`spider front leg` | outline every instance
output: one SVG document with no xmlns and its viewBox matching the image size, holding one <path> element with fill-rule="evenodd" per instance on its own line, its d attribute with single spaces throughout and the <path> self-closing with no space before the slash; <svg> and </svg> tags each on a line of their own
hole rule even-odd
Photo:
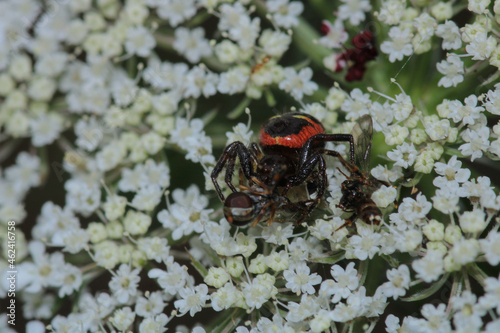
<svg viewBox="0 0 500 333">
<path fill-rule="evenodd" d="M 310 203 L 305 212 L 300 220 L 303 220 L 319 203 L 326 190 L 328 184 L 326 172 L 326 164 L 322 154 L 327 150 L 321 149 L 317 149 L 312 156 L 309 157 L 303 164 L 299 165 L 298 171 L 296 175 L 290 179 L 285 189 L 285 193 L 292 187 L 297 186 L 305 182 L 312 174 L 316 174 L 317 178 L 315 180 L 317 186 L 316 191 L 316 198 L 308 200 Z M 317 168 L 317 172 L 313 171 Z"/>
<path fill-rule="evenodd" d="M 349 142 L 350 146 L 350 162 L 354 165 L 355 154 L 354 147 L 354 137 L 350 134 L 332 134 L 320 133 L 322 134 L 317 134 L 308 139 L 301 149 L 299 162 L 299 166 L 305 163 L 316 150 L 320 147 L 326 152 L 332 152 L 326 154 L 333 156 L 340 156 L 340 154 L 332 150 L 329 150 L 322 148 L 326 142 Z"/>
<path fill-rule="evenodd" d="M 255 153 L 250 151 L 242 142 L 236 141 L 227 146 L 213 169 L 211 174 L 211 178 L 217 193 L 222 202 L 225 198 L 217 181 L 217 177 L 226 165 L 227 164 L 225 177 L 225 181 L 228 186 L 233 192 L 238 192 L 232 183 L 232 179 L 237 156 L 240 161 L 240 166 L 244 176 L 249 180 L 253 175 L 253 166 L 255 158 Z"/>
</svg>

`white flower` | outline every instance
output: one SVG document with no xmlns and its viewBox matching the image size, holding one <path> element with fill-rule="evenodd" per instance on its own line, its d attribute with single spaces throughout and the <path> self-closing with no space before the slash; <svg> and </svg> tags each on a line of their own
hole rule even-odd
<svg viewBox="0 0 500 333">
<path fill-rule="evenodd" d="M 243 258 L 240 256 L 236 257 L 228 257 L 226 260 L 226 269 L 231 276 L 238 278 L 243 272 L 245 267 L 243 263 Z"/>
<path fill-rule="evenodd" d="M 239 67 L 232 67 L 226 72 L 221 73 L 219 83 L 217 88 L 221 93 L 230 95 L 244 91 L 248 82 L 250 74 L 250 69 L 247 67 L 237 66 Z"/>
<path fill-rule="evenodd" d="M 124 229 L 131 235 L 142 235 L 146 233 L 148 229 L 152 222 L 152 220 L 150 216 L 140 212 L 129 210 L 126 214 L 123 220 Z"/>
<path fill-rule="evenodd" d="M 440 241 L 444 239 L 444 224 L 434 219 L 433 219 L 429 221 L 429 223 L 424 226 L 422 230 L 426 237 L 431 241 Z"/>
<path fill-rule="evenodd" d="M 225 3 L 221 5 L 219 9 L 220 11 L 220 17 L 218 27 L 221 31 L 228 30 L 237 26 L 239 23 L 249 18 L 246 12 L 246 9 L 241 2 L 236 2 L 233 4 L 229 4 Z"/>
<path fill-rule="evenodd" d="M 320 309 L 318 313 L 314 315 L 314 318 L 310 321 L 311 331 L 314 332 L 323 332 L 328 331 L 331 325 L 332 318 L 332 312 L 324 309 Z"/>
<path fill-rule="evenodd" d="M 179 290 L 179 296 L 183 298 L 174 302 L 174 305 L 182 316 L 189 311 L 189 315 L 192 317 L 196 313 L 201 311 L 201 309 L 205 304 L 208 299 L 210 299 L 210 296 L 208 296 L 208 288 L 206 284 L 200 284 L 193 288 L 189 287 Z"/>
<path fill-rule="evenodd" d="M 338 9 L 338 14 L 339 19 L 344 20 L 349 20 L 350 23 L 355 26 L 359 25 L 359 23 L 365 19 L 365 12 L 369 12 L 372 8 L 368 0 L 341 0 L 342 4 Z"/>
<path fill-rule="evenodd" d="M 261 274 L 265 272 L 267 268 L 267 262 L 266 257 L 262 254 L 258 254 L 257 257 L 253 258 L 250 263 L 248 267 L 248 272 L 252 273 L 253 274 Z"/>
<path fill-rule="evenodd" d="M 97 264 L 107 269 L 111 269 L 119 262 L 119 258 L 118 247 L 114 242 L 110 241 L 102 241 L 94 246 L 94 259 Z M 92 239 L 92 235 L 90 235 L 91 241 Z"/>
<path fill-rule="evenodd" d="M 459 207 L 458 206 L 459 199 L 461 195 L 459 195 L 458 191 L 458 183 L 452 183 L 457 185 L 453 187 L 457 189 L 457 190 L 453 191 L 448 191 L 452 186 L 444 186 L 444 188 L 436 190 L 435 194 L 432 198 L 433 202 L 433 207 L 440 211 L 444 213 L 451 213 L 457 211 Z"/>
<path fill-rule="evenodd" d="M 385 321 L 386 327 L 386 332 L 389 333 L 397 333 L 399 328 L 400 328 L 399 322 L 399 318 L 398 318 L 392 314 L 390 314 L 386 317 Z"/>
<path fill-rule="evenodd" d="M 74 254 L 78 253 L 86 247 L 89 241 L 89 237 L 86 231 L 82 229 L 74 229 L 64 232 L 59 231 L 62 238 L 62 242 L 65 246 L 62 250 Z"/>
<path fill-rule="evenodd" d="M 74 130 L 77 138 L 75 143 L 81 148 L 87 151 L 92 151 L 96 149 L 99 145 L 104 137 L 104 133 L 105 129 L 96 117 L 92 116 L 86 119 L 84 118 L 78 120 L 74 126 Z"/>
<path fill-rule="evenodd" d="M 369 94 L 365 94 L 358 88 L 354 88 L 350 94 L 350 98 L 346 98 L 341 105 L 341 110 L 347 113 L 345 117 L 349 120 L 354 120 L 359 118 L 364 115 L 369 113 L 371 102 L 369 98 Z"/>
<path fill-rule="evenodd" d="M 471 161 L 473 161 L 477 158 L 479 158 L 483 155 L 483 151 L 487 151 L 489 144 L 489 137 L 490 131 L 488 127 L 484 126 L 474 130 L 470 128 L 466 128 L 461 134 L 462 139 L 463 138 L 466 143 L 461 145 L 459 148 L 460 151 L 463 155 L 471 157 Z"/>
<path fill-rule="evenodd" d="M 65 264 L 61 267 L 58 267 L 58 272 L 55 283 L 53 284 L 57 284 L 60 288 L 57 295 L 61 298 L 67 295 L 71 295 L 75 291 L 79 290 L 82 285 L 82 274 L 81 270 L 77 267 L 70 264 Z"/>
<path fill-rule="evenodd" d="M 460 33 L 458 26 L 452 21 L 446 21 L 444 23 L 437 26 L 436 33 L 437 36 L 443 38 L 442 46 L 443 50 L 458 49 L 462 44 Z"/>
<path fill-rule="evenodd" d="M 413 20 L 414 26 L 417 31 L 417 36 L 420 41 L 425 41 L 430 39 L 434 35 L 434 31 L 437 25 L 436 20 L 432 17 L 426 12 L 424 12 Z"/>
<path fill-rule="evenodd" d="M 500 233 L 493 230 L 489 232 L 486 238 L 479 240 L 482 252 L 484 251 L 485 257 L 489 264 L 493 266 L 497 266 L 500 261 Z"/>
<path fill-rule="evenodd" d="M 261 332 L 275 332 L 292 333 L 296 331 L 280 316 L 277 312 L 272 318 L 272 322 L 269 318 L 261 317 L 257 323 L 257 329 Z"/>
<path fill-rule="evenodd" d="M 286 316 L 286 320 L 290 322 L 297 323 L 301 322 L 307 318 L 317 314 L 320 309 L 320 306 L 316 297 L 305 294 L 303 294 L 301 298 L 299 303 L 293 302 L 288 302 L 288 312 Z"/>
<path fill-rule="evenodd" d="M 39 116 L 30 120 L 30 128 L 32 135 L 32 144 L 37 147 L 45 146 L 53 142 L 57 139 L 64 128 L 63 122 L 63 118 L 58 114 L 54 112 L 50 112 Z"/>
<path fill-rule="evenodd" d="M 491 113 L 496 115 L 500 115 L 500 89 L 498 88 L 497 88 L 493 90 L 489 90 L 487 93 L 487 98 L 485 103 L 483 104 L 487 111 Z"/>
<path fill-rule="evenodd" d="M 395 149 L 391 151 L 387 152 L 387 157 L 393 161 L 395 161 L 395 166 L 400 166 L 404 168 L 407 168 L 413 164 L 417 156 L 417 152 L 413 144 L 414 143 L 409 143 L 405 142 L 401 145 L 400 145 Z"/>
<path fill-rule="evenodd" d="M 186 191 L 179 189 L 173 191 L 172 196 L 174 199 L 175 203 L 170 205 L 169 210 L 163 210 L 158 213 L 158 219 L 164 227 L 173 230 L 172 236 L 175 241 L 194 232 L 199 233 L 203 231 L 203 224 L 209 222 L 209 215 L 212 211 L 212 209 L 205 209 L 208 204 L 207 198 L 201 195 L 198 188 L 194 185 L 191 185 Z"/>
<path fill-rule="evenodd" d="M 214 50 L 217 57 L 219 61 L 223 63 L 230 64 L 235 62 L 243 56 L 244 57 L 246 53 L 241 50 L 238 45 L 227 39 L 224 39 L 219 43 L 215 45 Z"/>
<path fill-rule="evenodd" d="M 441 303 L 436 306 L 432 304 L 427 304 L 423 305 L 421 312 L 423 317 L 427 320 L 419 320 L 421 331 L 424 332 L 447 333 L 452 332 L 451 328 L 451 324 L 448 318 L 448 314 L 446 310 L 446 305 Z"/>
<path fill-rule="evenodd" d="M 485 176 L 481 176 L 476 179 L 473 179 L 464 183 L 463 185 L 466 195 L 470 197 L 472 202 L 473 201 L 479 200 L 480 205 L 486 208 L 491 208 L 495 209 L 499 206 L 491 206 L 491 204 L 495 202 L 496 195 L 491 186 L 491 180 Z"/>
<path fill-rule="evenodd" d="M 118 309 L 115 311 L 110 319 L 110 321 L 117 329 L 121 331 L 125 331 L 133 322 L 135 318 L 135 313 L 129 308 L 131 307 L 125 307 Z"/>
<path fill-rule="evenodd" d="M 112 72 L 111 83 L 110 81 L 111 92 L 115 105 L 122 107 L 126 106 L 130 104 L 135 100 L 139 98 L 138 92 L 139 90 L 134 81 L 130 78 L 127 75 L 124 71 L 119 70 Z"/>
<path fill-rule="evenodd" d="M 107 218 L 112 221 L 115 220 L 124 215 L 127 202 L 127 198 L 120 196 L 116 195 L 111 195 L 107 196 L 105 204 L 103 203 L 102 207 Z"/>
<path fill-rule="evenodd" d="M 470 291 L 466 289 L 462 294 L 451 297 L 450 302 L 452 309 L 456 311 L 453 316 L 453 320 L 455 327 L 460 327 L 462 332 L 474 332 L 479 330 L 483 323 L 481 317 L 485 315 L 486 310 L 481 308 L 480 304 L 477 303 L 477 296 Z"/>
<path fill-rule="evenodd" d="M 276 272 L 282 271 L 288 268 L 290 260 L 289 259 L 289 254 L 285 251 L 283 250 L 279 252 L 272 252 L 266 259 L 266 263 L 268 267 L 272 269 Z"/>
<path fill-rule="evenodd" d="M 47 286 L 53 286 L 57 282 L 60 269 L 65 264 L 63 256 L 61 252 L 56 252 L 50 255 L 45 252 L 45 246 L 40 241 L 31 241 L 29 244 L 29 250 L 33 262 L 25 261 L 18 266 L 17 285 L 18 288 L 30 293 L 35 293 L 40 291 Z"/>
<path fill-rule="evenodd" d="M 408 252 L 416 250 L 421 244 L 423 239 L 423 235 L 421 231 L 417 229 L 411 228 L 406 224 L 407 229 L 405 229 L 401 232 L 396 232 L 391 236 L 395 238 L 390 241 L 395 241 L 395 248 L 402 252 Z"/>
<path fill-rule="evenodd" d="M 395 101 L 391 106 L 391 108 L 394 114 L 394 118 L 398 121 L 402 121 L 407 119 L 413 111 L 414 109 L 410 96 L 404 93 L 403 93 L 396 95 Z"/>
<path fill-rule="evenodd" d="M 455 87 L 463 81 L 465 69 L 464 68 L 464 64 L 456 54 L 449 54 L 446 60 L 444 60 L 436 64 L 436 67 L 439 72 L 444 75 L 438 83 L 438 86 L 442 86 L 448 88 L 452 86 Z"/>
<path fill-rule="evenodd" d="M 400 205 L 398 210 L 401 216 L 407 221 L 411 223 L 417 224 L 419 220 L 424 219 L 431 209 L 433 205 L 429 202 L 428 202 L 426 197 L 420 192 L 415 199 L 408 197 L 404 198 L 402 203 Z"/>
<path fill-rule="evenodd" d="M 262 231 L 261 237 L 268 243 L 276 244 L 277 246 L 281 245 L 288 244 L 288 239 L 293 237 L 293 233 L 294 227 L 293 223 L 273 223 L 269 226 L 265 227 Z"/>
<path fill-rule="evenodd" d="M 384 131 L 385 137 L 385 142 L 389 145 L 399 145 L 403 144 L 403 143 L 410 133 L 408 128 L 396 124 L 394 125 L 385 127 L 385 133 Z"/>
<path fill-rule="evenodd" d="M 159 263 L 168 259 L 170 248 L 166 239 L 158 237 L 151 237 L 149 238 L 143 238 L 139 239 L 138 244 L 138 249 L 145 253 L 147 258 L 154 260 Z"/>
<path fill-rule="evenodd" d="M 359 282 L 357 274 L 358 273 L 354 266 L 354 262 L 350 262 L 344 270 L 341 266 L 337 265 L 332 266 L 331 270 L 331 274 L 334 280 L 333 284 L 331 280 L 326 280 L 322 283 L 321 288 L 323 292 L 329 295 L 333 295 L 331 302 L 334 303 L 338 303 L 342 299 L 347 298 L 352 292 L 358 288 Z"/>
<path fill-rule="evenodd" d="M 170 319 L 164 314 L 162 313 L 153 317 L 148 317 L 143 320 L 139 326 L 139 333 L 161 333 L 166 332 L 168 328 L 164 327 L 166 326 Z"/>
<path fill-rule="evenodd" d="M 133 199 L 131 205 L 137 209 L 145 211 L 152 211 L 160 202 L 162 194 L 162 190 L 158 185 L 154 185 L 150 184 L 151 185 L 144 186 L 139 189 Z"/>
<path fill-rule="evenodd" d="M 453 258 L 455 262 L 461 265 L 465 265 L 474 261 L 478 255 L 480 250 L 480 246 L 478 240 L 474 239 L 466 239 L 462 238 L 453 244 L 453 248 L 449 251 L 449 255 Z"/>
<path fill-rule="evenodd" d="M 297 73 L 292 67 L 286 67 L 283 72 L 284 78 L 279 84 L 279 88 L 285 91 L 290 93 L 294 98 L 301 101 L 304 95 L 311 95 L 314 91 L 318 89 L 318 85 L 311 80 L 313 74 L 312 69 L 308 67 L 302 69 Z"/>
<path fill-rule="evenodd" d="M 221 311 L 229 308 L 239 301 L 243 299 L 243 295 L 235 286 L 228 282 L 224 286 L 220 288 L 215 292 L 211 294 L 211 304 L 212 308 L 216 311 Z"/>
<path fill-rule="evenodd" d="M 379 246 L 380 246 L 382 236 L 378 233 L 374 231 L 371 225 L 358 224 L 357 227 L 358 234 L 351 237 L 348 242 L 348 246 L 346 250 L 346 257 L 353 257 L 361 260 L 365 260 L 368 258 L 372 259 L 380 250 Z"/>
<path fill-rule="evenodd" d="M 190 30 L 184 27 L 180 27 L 175 30 L 175 40 L 173 44 L 174 49 L 186 58 L 189 62 L 194 63 L 198 63 L 202 57 L 206 57 L 212 55 L 212 49 L 208 40 L 205 39 L 205 33 L 204 29 L 200 27 Z"/>
<path fill-rule="evenodd" d="M 156 43 L 154 38 L 149 30 L 142 26 L 129 28 L 124 45 L 127 53 L 132 54 L 136 54 L 142 57 L 146 57 L 150 55 L 153 48 L 155 47 Z"/>
<path fill-rule="evenodd" d="M 406 8 L 404 2 L 397 0 L 390 0 L 388 1 L 384 1 L 381 5 L 377 18 L 378 18 L 380 22 L 384 22 L 389 25 L 395 25 L 400 22 Z"/>
<path fill-rule="evenodd" d="M 451 130 L 451 126 L 449 120 L 445 119 L 438 120 L 439 118 L 435 115 L 431 116 L 425 117 L 423 122 L 426 130 L 418 128 L 412 129 L 411 134 L 411 140 L 415 145 L 419 145 L 427 141 L 427 135 L 431 140 L 435 141 L 447 139 Z M 430 156 L 433 159 L 440 156 L 443 152 L 438 153 L 432 148 L 434 147 L 429 146 L 430 150 L 425 150 Z"/>
<path fill-rule="evenodd" d="M 4 169 L 5 175 L 5 179 L 13 182 L 12 185 L 16 190 L 19 193 L 28 191 L 31 187 L 33 187 L 40 185 L 41 179 L 40 170 L 41 162 L 39 157 L 26 152 L 21 152 L 17 155 L 15 164 Z M 9 198 L 6 197 L 1 201 L 6 202 L 15 198 L 15 196 Z"/>
<path fill-rule="evenodd" d="M 483 117 L 482 112 L 484 111 L 484 107 L 477 105 L 478 101 L 478 97 L 473 94 L 464 99 L 464 106 L 459 100 L 450 101 L 450 107 L 453 108 L 451 113 L 447 115 L 447 117 L 457 123 L 460 122 L 467 125 L 473 125 L 477 123 L 481 123 L 482 117 Z"/>
<path fill-rule="evenodd" d="M 342 20 L 338 19 L 332 24 L 328 21 L 325 20 L 321 23 L 326 26 L 328 30 L 327 34 L 321 37 L 318 41 L 318 43 L 325 46 L 329 48 L 339 48 L 346 42 L 348 38 L 348 34 L 344 27 Z"/>
<path fill-rule="evenodd" d="M 500 309 L 500 279 L 492 277 L 484 278 L 484 285 L 485 295 L 479 299 L 479 304 L 487 304 L 487 308 L 496 308 L 497 314 Z"/>
<path fill-rule="evenodd" d="M 428 251 L 425 256 L 421 259 L 413 261 L 412 266 L 416 273 L 418 278 L 420 278 L 429 283 L 438 279 L 440 275 L 444 273 L 443 253 L 439 251 Z"/>
<path fill-rule="evenodd" d="M 266 4 L 269 11 L 272 15 L 274 22 L 279 26 L 285 28 L 290 28 L 298 25 L 299 21 L 297 17 L 303 12 L 304 6 L 301 2 L 295 1 L 289 2 L 289 0 L 268 0 Z"/>
<path fill-rule="evenodd" d="M 487 225 L 486 216 L 482 209 L 475 208 L 471 211 L 467 211 L 462 213 L 459 217 L 460 226 L 464 233 L 476 233 L 480 232 L 485 229 Z"/>
<path fill-rule="evenodd" d="M 286 287 L 290 289 L 295 293 L 300 294 L 300 292 L 305 293 L 312 294 L 316 291 L 313 286 L 321 283 L 321 277 L 316 273 L 311 273 L 309 268 L 306 263 L 303 262 L 298 264 L 293 265 L 290 269 L 285 270 L 283 273 L 284 278 L 287 280 Z"/>
<path fill-rule="evenodd" d="M 199 66 L 196 66 L 190 70 L 187 74 L 185 78 L 185 86 L 184 97 L 190 97 L 199 98 L 202 93 L 204 97 L 208 97 L 216 94 L 219 78 L 217 74 L 211 72 L 207 72 L 207 70 Z"/>
<path fill-rule="evenodd" d="M 230 275 L 228 274 L 224 268 L 218 267 L 210 267 L 207 274 L 204 278 L 204 282 L 211 286 L 215 287 L 216 288 L 220 288 L 226 284 L 230 279 Z"/>
<path fill-rule="evenodd" d="M 397 179 L 402 177 L 403 175 L 402 170 L 399 166 L 394 167 L 390 170 L 388 169 L 386 165 L 379 165 L 377 166 L 371 170 L 371 175 L 377 179 L 391 183 L 396 181 Z"/>
<path fill-rule="evenodd" d="M 468 6 L 467 8 L 472 12 L 479 14 L 484 14 L 487 8 L 490 4 L 490 0 L 470 0 L 472 1 L 468 1 Z"/>
<path fill-rule="evenodd" d="M 164 291 L 165 292 L 172 295 L 176 295 L 179 291 L 187 285 L 185 284 L 192 284 L 195 280 L 187 273 L 187 267 L 179 265 L 177 262 L 171 262 L 170 259 L 167 263 L 167 272 L 159 269 L 153 269 L 148 272 L 148 277 L 153 279 L 157 279 L 157 282 Z"/>
<path fill-rule="evenodd" d="M 118 165 L 119 163 L 123 162 L 127 152 L 126 148 L 123 143 L 117 140 L 114 140 L 110 142 L 99 151 L 97 152 L 96 156 L 96 160 L 97 168 L 102 171 L 107 171 L 112 169 Z"/>
<path fill-rule="evenodd" d="M 110 282 L 109 283 L 109 287 L 117 301 L 122 304 L 127 303 L 137 295 L 137 289 L 140 279 L 139 275 L 140 269 L 136 269 L 132 270 L 130 266 L 123 263 L 114 274 Z"/>
<path fill-rule="evenodd" d="M 253 309 L 260 309 L 265 302 L 272 298 L 277 294 L 278 290 L 274 285 L 275 281 L 274 277 L 267 273 L 265 273 L 256 276 L 250 283 L 244 282 L 241 285 L 241 290 L 246 304 L 248 308 Z"/>
<path fill-rule="evenodd" d="M 29 79 L 32 73 L 32 62 L 30 57 L 23 53 L 21 54 L 15 54 L 15 57 L 13 57 L 9 67 L 9 74 L 17 81 L 23 81 Z"/>
<path fill-rule="evenodd" d="M 62 73 L 64 70 L 68 60 L 68 54 L 63 52 L 56 52 L 52 53 L 45 54 L 38 59 L 35 65 L 35 69 L 36 73 L 41 74 L 39 75 L 54 77 Z"/>
<path fill-rule="evenodd" d="M 413 48 L 411 42 L 412 35 L 409 29 L 405 29 L 403 30 L 399 27 L 392 27 L 389 32 L 389 36 L 393 41 L 384 41 L 380 46 L 381 51 L 389 55 L 389 61 L 394 62 L 397 60 L 402 60 L 404 56 L 410 56 L 413 52 Z"/>
<path fill-rule="evenodd" d="M 409 268 L 403 264 L 396 269 L 388 270 L 386 274 L 389 281 L 384 283 L 380 287 L 385 296 L 394 298 L 396 300 L 401 296 L 405 295 L 410 286 L 411 281 Z"/>
<path fill-rule="evenodd" d="M 289 244 L 288 248 L 289 256 L 295 260 L 293 261 L 298 261 L 307 260 L 312 254 L 311 252 L 313 251 L 311 242 L 305 239 L 300 237 L 297 237 L 293 239 L 293 241 Z"/>
<path fill-rule="evenodd" d="M 183 118 L 176 118 L 175 128 L 171 132 L 170 140 L 178 145 L 187 152 L 186 158 L 196 162 L 209 163 L 215 163 L 214 158 L 211 154 L 212 149 L 212 145 L 210 137 L 206 136 L 203 130 L 203 122 L 201 119 L 195 118 L 189 122 Z"/>
<path fill-rule="evenodd" d="M 185 63 L 177 63 L 161 62 L 157 57 L 150 57 L 148 64 L 144 70 L 142 76 L 145 81 L 158 90 L 173 89 L 181 88 L 180 82 L 182 83 L 189 69 Z M 167 96 L 172 98 L 178 96 L 177 92 L 173 92 Z M 169 112 L 165 112 L 161 114 L 168 113 Z"/>
<path fill-rule="evenodd" d="M 492 36 L 489 36 L 485 33 L 480 33 L 468 44 L 467 44 L 465 48 L 468 54 L 473 56 L 471 60 L 484 60 L 490 57 L 491 53 L 496 49 L 497 43 L 496 39 Z"/>
<path fill-rule="evenodd" d="M 359 316 L 364 316 L 370 305 L 370 298 L 366 296 L 366 290 L 364 286 L 361 286 L 358 290 L 351 294 L 350 294 L 345 303 L 338 303 L 332 313 L 331 319 L 336 322 L 347 322 Z"/>
<path fill-rule="evenodd" d="M 78 178 L 71 178 L 63 185 L 66 191 L 66 206 L 76 212 L 78 212 L 85 216 L 89 215 L 97 209 L 100 203 L 101 193 L 100 184 L 96 180 L 90 179 L 85 179 L 83 176 Z"/>
<path fill-rule="evenodd" d="M 387 207 L 395 201 L 397 196 L 397 190 L 395 187 L 382 185 L 381 187 L 372 194 L 371 198 L 379 208 L 385 208 Z"/>
<path fill-rule="evenodd" d="M 255 18 L 252 20 L 247 16 L 243 16 L 238 25 L 229 29 L 229 36 L 232 40 L 236 41 L 242 50 L 247 50 L 253 47 L 258 36 L 260 31 L 260 18 Z"/>
<path fill-rule="evenodd" d="M 189 19 L 196 14 L 197 9 L 194 0 L 170 0 L 166 1 L 159 1 L 157 9 L 158 17 L 168 20 L 171 26 L 175 27 L 184 21 Z"/>
<path fill-rule="evenodd" d="M 265 54 L 274 57 L 280 57 L 287 51 L 289 46 L 291 42 L 291 36 L 282 32 L 269 29 L 265 29 L 262 33 L 259 38 L 259 44 L 263 49 Z"/>
</svg>

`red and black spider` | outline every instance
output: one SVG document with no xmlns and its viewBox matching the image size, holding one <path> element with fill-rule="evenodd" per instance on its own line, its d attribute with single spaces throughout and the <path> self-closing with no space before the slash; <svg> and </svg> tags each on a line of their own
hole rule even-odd
<svg viewBox="0 0 500 333">
<path fill-rule="evenodd" d="M 326 141 L 350 142 L 350 161 L 354 163 L 354 141 L 351 134 L 326 134 L 322 124 L 315 118 L 307 114 L 295 112 L 281 115 L 270 118 L 262 127 L 259 134 L 260 149 L 256 142 L 247 147 L 241 142 L 237 141 L 230 144 L 226 147 L 211 173 L 211 177 L 218 195 L 224 203 L 224 212 L 228 221 L 236 225 L 244 225 L 253 221 L 254 225 L 265 217 L 271 224 L 276 210 L 280 209 L 287 212 L 297 213 L 301 216 L 295 223 L 302 221 L 319 203 L 327 187 L 326 165 L 324 155 L 339 157 L 340 153 L 325 148 Z M 225 198 L 216 179 L 226 166 L 225 181 L 233 193 Z M 305 186 L 315 197 L 311 199 L 309 194 L 298 199 L 290 200 L 289 192 L 296 188 Z M 240 162 L 240 177 L 239 192 L 232 183 L 233 174 L 237 158 Z"/>
</svg>

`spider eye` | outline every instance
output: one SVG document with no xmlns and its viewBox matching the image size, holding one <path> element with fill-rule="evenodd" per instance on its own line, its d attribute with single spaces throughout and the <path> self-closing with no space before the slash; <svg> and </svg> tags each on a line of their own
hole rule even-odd
<svg viewBox="0 0 500 333">
<path fill-rule="evenodd" d="M 238 226 L 242 226 L 247 224 L 251 222 L 255 217 L 255 205 L 250 196 L 244 193 L 240 192 L 234 192 L 229 195 L 226 199 L 224 203 L 224 214 L 227 220 L 231 223 Z"/>
</svg>

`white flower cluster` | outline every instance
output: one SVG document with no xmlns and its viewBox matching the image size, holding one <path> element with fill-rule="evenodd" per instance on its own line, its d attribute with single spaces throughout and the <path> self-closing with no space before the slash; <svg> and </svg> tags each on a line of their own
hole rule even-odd
<svg viewBox="0 0 500 333">
<path fill-rule="evenodd" d="M 385 325 L 386 332 L 498 332 L 500 328 L 500 252 L 498 170 L 500 155 L 500 87 L 497 70 L 500 66 L 500 1 L 478 0 L 455 2 L 341 0 L 338 4 L 292 0 L 235 1 L 211 0 L 6 0 L 0 3 L 0 240 L 0 298 L 16 303 L 15 315 L 1 310 L 0 332 L 142 332 L 270 332 L 379 331 Z M 246 228 L 233 226 L 223 216 L 223 206 L 215 196 L 210 175 L 222 146 L 238 140 L 249 146 L 257 129 L 249 119 L 266 120 L 277 109 L 305 112 L 320 120 L 328 133 L 350 133 L 355 121 L 368 114 L 373 120 L 373 156 L 379 165 L 361 172 L 368 182 L 355 194 L 364 197 L 352 204 L 381 210 L 381 222 L 370 225 L 342 210 L 339 202 L 346 193 L 344 179 L 353 177 L 332 157 L 325 157 L 329 184 L 321 204 L 298 226 L 295 216 Z M 219 181 L 245 189 L 248 182 L 238 162 L 228 162 L 234 179 L 220 172 Z M 345 66 L 359 82 L 354 84 L 334 73 Z M 493 172 L 469 169 L 481 164 L 491 165 Z M 332 147 L 345 157 L 349 152 L 343 144 Z M 248 124 L 233 122 L 246 111 Z M 357 155 L 367 154 L 361 144 L 355 147 Z M 252 150 L 252 163 L 262 157 Z M 407 306 L 393 312 L 403 300 Z M 368 181 L 378 179 L 376 190 Z M 12 295 L 12 271 L 16 277 Z"/>
</svg>

